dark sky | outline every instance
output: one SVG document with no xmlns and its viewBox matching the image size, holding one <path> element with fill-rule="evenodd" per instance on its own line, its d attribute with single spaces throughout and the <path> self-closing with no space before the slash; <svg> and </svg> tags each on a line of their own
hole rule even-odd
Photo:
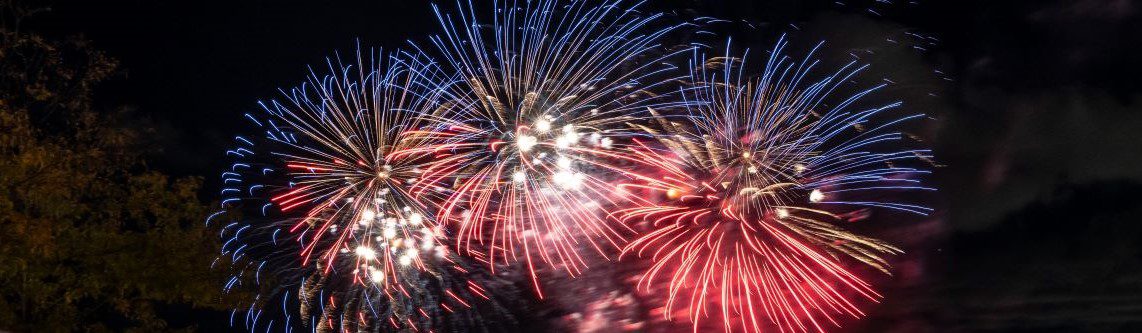
<svg viewBox="0 0 1142 333">
<path fill-rule="evenodd" d="M 686 16 L 711 16 L 754 22 L 758 28 L 733 37 L 756 49 L 767 49 L 780 32 L 792 32 L 794 42 L 828 40 L 826 57 L 861 51 L 876 73 L 894 82 L 888 93 L 899 95 L 911 111 L 929 114 L 935 119 L 923 132 L 944 167 L 936 170 L 933 182 L 942 192 L 930 205 L 939 209 L 934 217 L 897 223 L 884 235 L 909 252 L 894 259 L 898 274 L 882 280 L 887 300 L 870 308 L 870 319 L 845 325 L 845 330 L 866 332 L 960 331 L 1142 331 L 1142 42 L 1142 3 L 1126 0 L 901 1 L 891 5 L 849 1 L 743 1 L 651 0 L 647 4 Z M 242 113 L 254 110 L 256 100 L 276 97 L 276 89 L 294 85 L 335 50 L 352 51 L 359 39 L 363 46 L 401 47 L 437 31 L 429 5 L 415 1 L 340 1 L 333 5 L 270 2 L 138 1 L 52 1 L 52 11 L 27 20 L 24 29 L 51 36 L 83 35 L 121 62 L 121 74 L 98 90 L 97 103 L 107 109 L 126 107 L 161 126 L 155 143 L 164 150 L 152 157 L 152 167 L 177 174 L 206 176 L 204 199 L 211 199 L 225 148 L 236 131 Z M 226 319 L 208 312 L 199 318 L 208 328 Z M 935 38 L 917 40 L 905 32 Z"/>
</svg>

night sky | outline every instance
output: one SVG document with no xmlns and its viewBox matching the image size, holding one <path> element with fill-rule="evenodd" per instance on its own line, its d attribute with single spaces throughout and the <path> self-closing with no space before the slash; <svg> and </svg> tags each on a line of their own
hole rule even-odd
<svg viewBox="0 0 1142 333">
<path fill-rule="evenodd" d="M 919 134 L 933 147 L 939 163 L 931 182 L 941 191 L 928 203 L 938 211 L 930 217 L 888 221 L 882 235 L 908 252 L 892 259 L 896 275 L 876 278 L 887 299 L 869 308 L 869 319 L 847 323 L 842 331 L 864 332 L 1085 331 L 1099 332 L 1142 331 L 1142 44 L 1142 3 L 1128 0 L 904 1 L 890 5 L 848 1 L 743 1 L 651 0 L 646 4 L 681 18 L 711 16 L 750 23 L 751 29 L 733 29 L 735 43 L 765 51 L 782 32 L 802 46 L 826 40 L 825 58 L 858 55 L 873 67 L 869 75 L 893 82 L 885 93 L 904 100 L 907 110 L 932 116 Z M 429 4 L 415 1 L 343 1 L 332 4 L 262 2 L 140 1 L 52 1 L 51 10 L 28 19 L 23 28 L 48 36 L 83 36 L 120 62 L 120 74 L 99 88 L 96 103 L 104 110 L 126 108 L 160 126 L 153 140 L 163 150 L 148 159 L 150 167 L 175 174 L 206 177 L 202 200 L 217 200 L 218 172 L 226 164 L 223 154 L 240 127 L 241 114 L 256 110 L 256 100 L 278 97 L 277 90 L 302 82 L 310 66 L 321 67 L 333 51 L 351 52 L 357 46 L 394 48 L 425 40 L 438 29 Z M 200 310 L 181 317 L 207 331 L 226 328 L 227 314 Z"/>
</svg>

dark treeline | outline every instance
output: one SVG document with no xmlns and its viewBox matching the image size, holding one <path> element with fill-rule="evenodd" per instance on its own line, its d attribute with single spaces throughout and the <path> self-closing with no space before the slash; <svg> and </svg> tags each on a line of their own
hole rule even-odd
<svg viewBox="0 0 1142 333">
<path fill-rule="evenodd" d="M 147 144 L 161 134 L 123 108 L 98 109 L 93 95 L 100 83 L 120 74 L 116 62 L 80 36 L 52 39 L 19 28 L 23 17 L 45 13 L 11 4 L 0 4 L 3 20 L 0 29 L 0 331 L 35 332 L 84 331 L 194 331 L 194 323 L 177 323 L 165 318 L 185 318 L 187 309 L 225 309 L 219 289 L 221 272 L 209 268 L 219 246 L 215 236 L 202 222 L 210 206 L 198 198 L 202 180 L 198 178 L 175 178 L 148 167 L 147 157 L 159 148 Z"/>
</svg>

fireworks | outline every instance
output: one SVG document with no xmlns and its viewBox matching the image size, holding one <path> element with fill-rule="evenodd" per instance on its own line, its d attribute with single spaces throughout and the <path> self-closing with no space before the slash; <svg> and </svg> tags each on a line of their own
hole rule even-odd
<svg viewBox="0 0 1142 333">
<path fill-rule="evenodd" d="M 845 257 L 886 272 L 887 264 L 880 256 L 900 252 L 889 244 L 848 231 L 840 225 L 845 211 L 853 207 L 879 207 L 926 215 L 930 209 L 912 204 L 876 201 L 866 194 L 898 190 L 933 190 L 917 185 L 916 177 L 928 172 L 904 165 L 928 158 L 927 150 L 897 150 L 905 136 L 892 127 L 920 116 L 883 119 L 898 103 L 868 107 L 861 100 L 881 87 L 877 86 L 844 98 L 830 96 L 864 68 L 851 63 L 824 77 L 813 79 L 815 62 L 808 57 L 799 63 L 783 56 L 784 41 L 778 43 L 759 78 L 745 78 L 743 60 L 729 56 L 713 59 L 695 58 L 690 87 L 682 89 L 691 106 L 680 117 L 659 116 L 656 125 L 642 127 L 656 135 L 656 140 L 631 148 L 649 168 L 648 176 L 620 186 L 640 199 L 651 193 L 663 200 L 643 199 L 631 206 L 614 211 L 615 216 L 627 224 L 646 223 L 648 231 L 625 247 L 624 253 L 650 258 L 654 263 L 639 282 L 641 288 L 650 289 L 659 280 L 668 281 L 665 309 L 666 319 L 675 319 L 680 309 L 697 331 L 701 320 L 718 317 L 725 330 L 762 331 L 775 325 L 780 331 L 823 331 L 827 325 L 837 325 L 837 315 L 859 317 L 862 313 L 853 297 L 875 300 L 880 297 L 869 284 L 847 268 Z"/>
<path fill-rule="evenodd" d="M 253 255 L 246 265 L 256 264 L 257 280 L 269 264 L 274 277 L 296 285 L 297 310 L 301 324 L 320 331 L 386 326 L 415 329 L 430 328 L 448 313 L 471 306 L 468 297 L 487 298 L 487 291 L 480 285 L 462 277 L 475 274 L 444 245 L 445 232 L 423 200 L 436 198 L 435 191 L 424 191 L 415 196 L 408 189 L 417 182 L 431 156 L 404 152 L 421 145 L 423 139 L 417 135 L 423 116 L 435 109 L 430 92 L 414 90 L 434 74 L 434 67 L 417 56 L 399 52 L 387 57 L 373 54 L 365 62 L 358 51 L 356 66 L 330 63 L 331 74 L 323 77 L 314 74 L 307 83 L 288 92 L 286 100 L 265 103 L 266 118 L 247 115 L 249 120 L 265 133 L 263 138 L 236 137 L 239 147 L 229 153 L 238 160 L 224 176 L 224 194 L 232 194 L 223 204 L 227 211 L 258 215 L 228 226 L 224 232 L 232 237 L 224 249 L 237 264 L 241 255 Z M 285 264 L 297 266 L 280 270 L 272 266 Z M 256 315 L 248 326 L 257 327 Z M 288 304 L 290 291 L 284 292 Z"/>
<path fill-rule="evenodd" d="M 455 16 L 436 10 L 445 34 L 432 39 L 446 64 L 452 64 L 456 79 L 441 86 L 448 113 L 436 119 L 440 130 L 429 134 L 436 142 L 424 149 L 438 155 L 416 187 L 427 191 L 443 185 L 451 191 L 439 205 L 440 220 L 457 227 L 456 250 L 488 258 L 493 264 L 524 260 L 538 294 L 542 297 L 536 272 L 544 264 L 574 275 L 588 265 L 579 248 L 589 248 L 602 255 L 623 245 L 623 233 L 605 220 L 603 209 L 613 203 L 609 190 L 612 176 L 621 172 L 611 161 L 615 142 L 630 135 L 622 124 L 638 118 L 657 99 L 647 91 L 665 83 L 663 76 L 674 68 L 660 61 L 674 54 L 660 46 L 662 36 L 676 27 L 668 26 L 655 30 L 660 15 L 641 16 L 618 0 L 593 4 L 581 0 L 563 4 L 557 1 L 496 2 L 490 12 L 495 14 L 491 27 L 484 27 L 470 2 Z"/>
<path fill-rule="evenodd" d="M 456 13 L 435 8 L 444 33 L 430 39 L 434 48 L 384 55 L 358 52 L 352 66 L 330 60 L 330 75 L 312 75 L 306 84 L 284 92 L 285 98 L 263 104 L 264 116 L 245 115 L 259 135 L 235 137 L 236 148 L 227 152 L 235 162 L 223 174 L 222 211 L 209 220 L 232 220 L 222 226 L 223 258 L 237 272 L 225 290 L 252 284 L 259 294 L 244 316 L 247 329 L 302 328 L 319 331 L 441 330 L 477 326 L 476 302 L 498 311 L 497 296 L 511 293 L 513 271 L 523 273 L 541 299 L 541 271 L 556 270 L 573 279 L 594 263 L 618 256 L 646 260 L 648 267 L 637 283 L 642 292 L 660 295 L 665 320 L 691 321 L 695 331 L 714 326 L 730 331 L 823 331 L 846 316 L 861 317 L 861 303 L 881 298 L 859 270 L 869 268 L 888 273 L 886 256 L 902 252 L 885 242 L 858 234 L 843 224 L 866 219 L 871 209 L 926 214 L 932 209 L 895 199 L 898 191 L 933 191 L 919 183 L 931 152 L 910 147 L 899 127 L 922 116 L 893 117 L 899 102 L 868 102 L 881 85 L 859 90 L 852 83 L 866 67 L 850 63 L 821 76 L 811 53 L 799 62 L 785 56 L 783 38 L 757 74 L 726 47 L 726 56 L 707 59 L 693 43 L 666 42 L 693 25 L 663 23 L 667 18 L 618 1 L 494 1 L 489 9 L 458 2 Z M 609 302 L 631 312 L 635 303 L 628 294 Z M 672 63 L 692 51 L 688 73 Z"/>
</svg>

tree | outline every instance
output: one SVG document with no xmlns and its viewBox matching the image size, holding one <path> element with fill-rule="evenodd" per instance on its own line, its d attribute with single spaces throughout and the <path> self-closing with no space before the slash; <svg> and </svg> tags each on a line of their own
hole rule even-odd
<svg viewBox="0 0 1142 333">
<path fill-rule="evenodd" d="M 8 27 L 0 27 L 0 330 L 33 331 L 152 331 L 169 329 L 156 310 L 168 304 L 182 304 L 196 307 L 223 308 L 219 290 L 222 273 L 208 269 L 219 248 L 216 235 L 201 223 L 209 208 L 197 198 L 201 178 L 173 178 L 146 167 L 141 138 L 155 134 L 127 124 L 124 112 L 97 112 L 93 106 L 93 87 L 115 74 L 116 62 L 80 38 L 52 41 Z"/>
</svg>

